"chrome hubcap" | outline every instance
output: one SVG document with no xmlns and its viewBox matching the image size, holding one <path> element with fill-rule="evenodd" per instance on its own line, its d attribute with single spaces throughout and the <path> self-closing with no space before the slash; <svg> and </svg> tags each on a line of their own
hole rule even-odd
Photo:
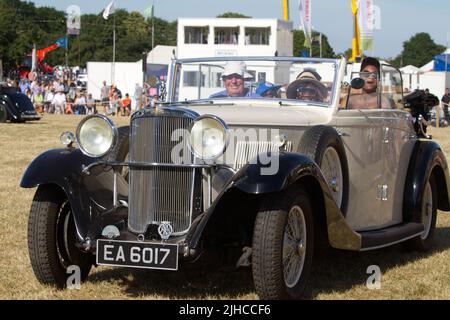
<svg viewBox="0 0 450 320">
<path fill-rule="evenodd" d="M 298 282 L 301 276 L 303 269 L 305 260 L 306 248 L 306 225 L 304 215 L 302 210 L 299 206 L 295 206 L 290 210 L 284 234 L 282 257 L 285 284 L 289 288 L 293 288 Z"/>
<path fill-rule="evenodd" d="M 343 177 L 342 168 L 338 153 L 333 147 L 330 147 L 325 150 L 323 157 L 322 162 L 320 166 L 321 170 L 333 193 L 334 198 L 339 208 L 342 204 L 343 194 Z"/>
</svg>

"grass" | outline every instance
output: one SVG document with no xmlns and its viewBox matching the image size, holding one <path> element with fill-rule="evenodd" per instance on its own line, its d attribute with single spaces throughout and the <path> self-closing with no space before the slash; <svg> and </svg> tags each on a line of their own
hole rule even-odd
<svg viewBox="0 0 450 320">
<path fill-rule="evenodd" d="M 253 287 L 250 270 L 215 270 L 190 272 L 184 271 L 173 273 L 99 267 L 92 270 L 87 282 L 83 284 L 81 290 L 72 290 L 60 291 L 48 286 L 41 285 L 35 278 L 29 262 L 27 246 L 27 218 L 34 191 L 21 189 L 19 185 L 21 177 L 31 160 L 41 153 L 51 148 L 60 147 L 59 137 L 62 132 L 69 130 L 74 131 L 80 118 L 75 116 L 46 116 L 41 122 L 18 124 L 0 124 L 0 299 L 189 299 L 258 299 Z M 450 299 L 450 214 L 441 212 L 438 216 L 438 227 L 436 231 L 436 245 L 433 251 L 426 253 L 406 253 L 398 246 L 372 252 L 363 253 L 343 252 L 335 250 L 320 253 L 316 260 L 306 294 L 306 298 L 323 300 L 332 299 Z M 365 272 L 370 265 L 379 265 L 382 272 L 382 286 L 380 290 L 368 290 L 365 285 L 369 275 Z M 450 150 L 450 128 L 438 129 L 431 128 L 431 132 L 446 152 Z M 126 125 L 128 118 L 115 118 L 117 125 Z"/>
</svg>

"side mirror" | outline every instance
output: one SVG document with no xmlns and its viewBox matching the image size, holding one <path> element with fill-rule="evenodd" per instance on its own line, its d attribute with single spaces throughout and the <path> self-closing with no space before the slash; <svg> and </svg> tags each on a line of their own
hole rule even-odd
<svg viewBox="0 0 450 320">
<path fill-rule="evenodd" d="M 365 84 L 365 80 L 361 78 L 356 78 L 352 80 L 350 86 L 354 89 L 361 89 L 363 88 Z"/>
</svg>

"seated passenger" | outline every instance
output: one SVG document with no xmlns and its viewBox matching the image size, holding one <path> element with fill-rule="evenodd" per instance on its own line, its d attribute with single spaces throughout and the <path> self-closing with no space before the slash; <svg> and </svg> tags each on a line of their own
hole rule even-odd
<svg viewBox="0 0 450 320">
<path fill-rule="evenodd" d="M 245 81 L 253 79 L 253 76 L 247 72 L 246 68 L 246 64 L 242 61 L 230 61 L 226 64 L 224 72 L 222 76 L 226 90 L 216 93 L 210 96 L 210 99 L 219 98 L 233 98 L 237 97 L 256 98 L 260 98 L 261 96 L 257 94 L 250 92 L 250 90 L 244 87 Z"/>
<path fill-rule="evenodd" d="M 261 83 L 256 90 L 256 94 L 260 95 L 261 97 L 270 98 L 278 98 L 278 91 L 281 87 L 281 86 L 273 84 L 269 82 L 263 82 L 265 83 Z"/>
<path fill-rule="evenodd" d="M 348 103 L 347 108 L 350 109 L 376 109 L 380 107 L 378 103 L 380 95 L 378 91 L 378 84 L 381 77 L 381 66 L 379 61 L 374 58 L 368 57 L 363 60 L 361 67 L 361 73 L 360 75 L 363 80 L 365 80 L 365 84 L 360 94 L 351 93 Z M 391 108 L 391 104 L 387 98 L 383 97 L 381 104 L 381 109 L 386 109 Z"/>
<path fill-rule="evenodd" d="M 306 70 L 300 74 L 295 81 L 290 84 L 287 89 L 287 99 L 296 99 L 306 101 L 311 101 L 323 103 L 326 99 L 328 95 L 328 91 L 326 86 L 319 81 L 317 77 L 319 75 L 314 71 L 310 70 Z"/>
</svg>

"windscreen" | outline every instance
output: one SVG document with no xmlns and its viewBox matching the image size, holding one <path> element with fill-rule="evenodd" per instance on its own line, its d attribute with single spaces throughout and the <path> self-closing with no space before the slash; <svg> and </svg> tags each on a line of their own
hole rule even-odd
<svg viewBox="0 0 450 320">
<path fill-rule="evenodd" d="M 332 104 L 335 88 L 335 84 L 339 61 L 323 61 L 305 59 L 301 61 L 295 60 L 291 61 L 281 60 L 260 60 L 200 61 L 177 64 L 175 70 L 175 88 L 171 101 L 211 100 L 237 98 L 250 99 L 263 99 L 290 100 L 327 106 Z"/>
</svg>

